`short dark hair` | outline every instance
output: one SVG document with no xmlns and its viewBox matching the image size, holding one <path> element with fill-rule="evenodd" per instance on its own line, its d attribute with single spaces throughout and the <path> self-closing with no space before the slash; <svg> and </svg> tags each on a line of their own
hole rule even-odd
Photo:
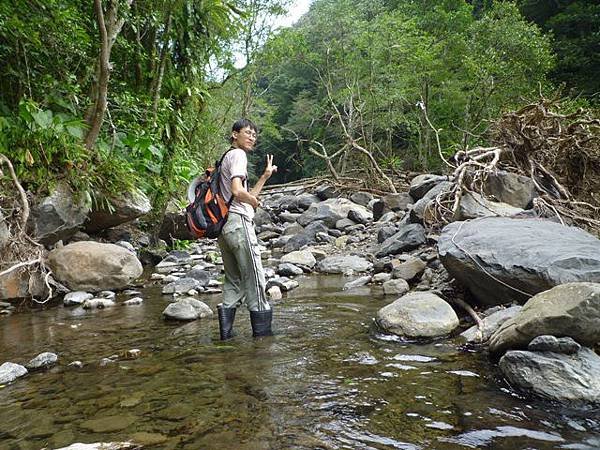
<svg viewBox="0 0 600 450">
<path fill-rule="evenodd" d="M 245 118 L 241 118 L 236 121 L 232 126 L 232 132 L 238 132 L 242 130 L 244 128 L 249 128 L 253 130 L 258 133 L 258 128 L 255 123 L 250 120 Z M 233 140 L 233 138 L 230 138 L 231 143 Z"/>
</svg>

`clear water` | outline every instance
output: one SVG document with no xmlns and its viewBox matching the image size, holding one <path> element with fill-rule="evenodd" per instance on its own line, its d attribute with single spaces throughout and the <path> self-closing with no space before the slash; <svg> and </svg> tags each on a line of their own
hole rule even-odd
<svg viewBox="0 0 600 450">
<path fill-rule="evenodd" d="M 237 337 L 225 343 L 219 341 L 217 317 L 185 324 L 165 322 L 160 315 L 170 298 L 160 295 L 160 287 L 143 288 L 144 305 L 89 311 L 61 306 L 0 318 L 0 361 L 23 363 L 44 350 L 59 353 L 59 365 L 48 372 L 34 373 L 0 389 L 0 449 L 56 448 L 78 442 L 106 442 L 136 439 L 152 448 L 177 449 L 449 449 L 471 448 L 514 449 L 600 449 L 599 411 L 568 410 L 549 403 L 519 397 L 505 386 L 484 353 L 466 350 L 457 339 L 426 343 L 407 342 L 378 332 L 371 321 L 378 309 L 390 301 L 369 286 L 344 293 L 342 277 L 311 276 L 299 278 L 301 286 L 275 305 L 274 338 L 252 339 L 247 311 L 239 311 L 236 320 Z M 128 360 L 127 350 L 141 349 L 141 357 Z M 215 309 L 218 295 L 201 298 Z M 119 354 L 116 361 L 102 366 L 101 359 Z M 83 368 L 68 367 L 69 361 L 82 360 Z"/>
</svg>

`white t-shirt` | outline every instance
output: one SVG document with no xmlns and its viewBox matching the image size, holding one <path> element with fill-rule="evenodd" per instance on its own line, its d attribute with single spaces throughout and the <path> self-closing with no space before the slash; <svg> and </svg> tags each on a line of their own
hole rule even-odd
<svg viewBox="0 0 600 450">
<path fill-rule="evenodd" d="M 237 148 L 228 151 L 222 162 L 220 186 L 225 201 L 229 201 L 232 195 L 231 187 L 233 179 L 237 177 L 241 178 L 243 184 L 247 187 L 247 155 L 244 150 Z M 252 220 L 254 216 L 254 209 L 248 204 L 233 200 L 230 206 L 230 212 L 234 212 L 242 215 Z"/>
</svg>

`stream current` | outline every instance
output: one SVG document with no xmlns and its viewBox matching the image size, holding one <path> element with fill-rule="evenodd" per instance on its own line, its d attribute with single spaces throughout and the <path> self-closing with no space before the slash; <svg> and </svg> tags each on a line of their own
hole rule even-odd
<svg viewBox="0 0 600 450">
<path fill-rule="evenodd" d="M 422 343 L 380 333 L 373 323 L 377 310 L 389 302 L 375 286 L 343 291 L 344 277 L 313 275 L 297 278 L 301 285 L 274 305 L 274 337 L 253 339 L 247 311 L 239 310 L 235 321 L 236 338 L 226 342 L 219 341 L 216 307 L 221 295 L 198 296 L 216 312 L 212 318 L 186 323 L 165 322 L 160 315 L 171 298 L 161 294 L 159 285 L 142 288 L 143 305 L 122 306 L 123 296 L 117 296 L 117 307 L 88 311 L 78 307 L 57 307 L 17 313 L 0 319 L 0 363 L 10 361 L 22 364 L 45 350 L 59 354 L 59 364 L 49 371 L 32 373 L 0 389 L 0 449 L 26 449 L 57 448 L 77 442 L 109 442 L 134 440 L 150 448 L 173 449 L 542 449 L 600 449 L 600 417 L 597 410 L 566 409 L 553 404 L 520 396 L 507 386 L 484 352 L 469 350 L 458 338 Z M 71 361 L 82 361 L 83 367 L 68 366 Z M 132 358 L 132 349 L 140 349 L 139 357 Z"/>
</svg>

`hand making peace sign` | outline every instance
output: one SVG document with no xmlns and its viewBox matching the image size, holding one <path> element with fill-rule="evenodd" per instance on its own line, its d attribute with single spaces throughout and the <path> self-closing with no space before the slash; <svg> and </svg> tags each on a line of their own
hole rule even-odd
<svg viewBox="0 0 600 450">
<path fill-rule="evenodd" d="M 277 172 L 277 165 L 273 165 L 273 155 L 271 154 L 272 155 L 266 154 L 267 160 L 267 164 L 264 173 L 264 175 L 266 179 L 270 178 L 273 173 Z"/>
</svg>

